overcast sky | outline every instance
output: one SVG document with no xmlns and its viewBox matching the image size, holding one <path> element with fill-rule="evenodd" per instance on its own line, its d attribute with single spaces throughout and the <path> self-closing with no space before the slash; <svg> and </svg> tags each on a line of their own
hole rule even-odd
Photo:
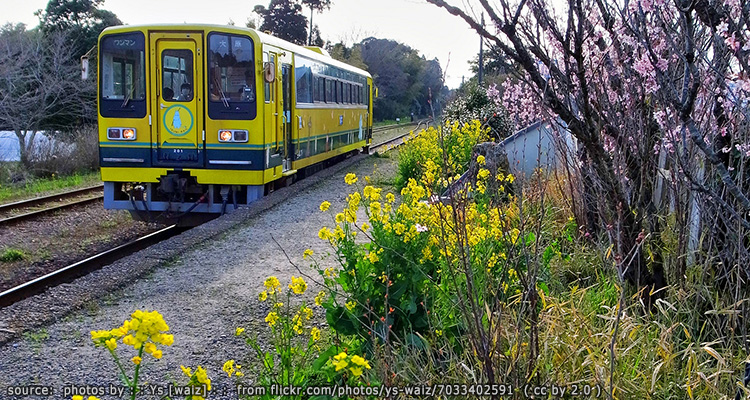
<svg viewBox="0 0 750 400">
<path fill-rule="evenodd" d="M 478 55 L 479 36 L 467 27 L 464 21 L 423 0 L 333 0 L 331 9 L 321 14 L 315 14 L 313 22 L 319 25 L 323 39 L 331 42 L 361 40 L 369 36 L 396 40 L 416 49 L 428 59 L 438 58 L 446 76 L 446 85 L 450 88 L 457 88 L 465 76 L 467 80 L 471 75 L 468 61 Z M 244 25 L 249 17 L 257 17 L 251 11 L 255 4 L 268 5 L 268 0 L 121 0 L 106 0 L 102 7 L 113 12 L 126 24 L 174 23 L 202 23 L 225 24 L 232 20 L 238 25 Z M 31 28 L 38 24 L 38 19 L 34 15 L 35 10 L 45 8 L 48 0 L 0 0 L 0 23 L 13 22 L 23 22 Z M 309 10 L 305 9 L 304 13 L 309 19 Z M 461 5 L 464 1 L 457 1 L 455 5 Z"/>
</svg>

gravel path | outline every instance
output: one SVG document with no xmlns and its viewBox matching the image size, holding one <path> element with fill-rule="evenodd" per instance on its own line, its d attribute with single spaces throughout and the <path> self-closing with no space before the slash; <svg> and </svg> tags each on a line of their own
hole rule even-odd
<svg viewBox="0 0 750 400">
<path fill-rule="evenodd" d="M 110 329 L 120 325 L 137 307 L 161 311 L 175 336 L 175 345 L 165 349 L 162 360 L 147 358 L 142 381 L 161 385 L 173 381 L 184 383 L 179 366 L 204 365 L 213 381 L 211 399 L 236 399 L 234 378 L 230 381 L 221 371 L 222 364 L 229 359 L 245 361 L 251 349 L 234 336 L 235 327 L 242 326 L 253 335 L 263 335 L 266 330 L 263 320 L 267 311 L 266 305 L 258 302 L 257 295 L 266 276 L 276 275 L 284 286 L 289 283 L 291 275 L 300 275 L 271 238 L 275 238 L 296 264 L 309 265 L 302 258 L 302 252 L 309 247 L 319 256 L 330 251 L 330 247 L 316 236 L 320 226 L 331 225 L 331 214 L 319 212 L 319 204 L 325 200 L 331 201 L 333 209 L 340 209 L 349 190 L 343 178 L 346 173 L 355 172 L 360 178 L 369 174 L 376 183 L 390 182 L 395 172 L 395 161 L 390 158 L 369 157 L 350 165 L 306 188 L 289 187 L 284 195 L 283 202 L 223 232 L 221 226 L 243 212 L 234 213 L 195 229 L 209 240 L 187 239 L 164 243 L 163 255 L 133 255 L 121 264 L 135 275 L 146 271 L 146 275 L 118 288 L 108 288 L 104 296 L 95 289 L 102 281 L 124 279 L 106 269 L 59 288 L 41 299 L 30 299 L 0 312 L 0 329 L 25 330 L 23 337 L 7 340 L 0 348 L 0 398 L 64 398 L 62 391 L 66 385 L 119 385 L 114 363 L 107 352 L 92 346 L 88 332 L 93 329 Z M 77 311 L 56 310 L 52 302 L 41 311 L 38 303 L 74 295 L 85 297 L 87 292 L 95 293 L 97 298 L 84 302 Z M 51 386 L 56 391 L 53 397 L 16 397 L 8 395 L 8 385 L 33 385 Z M 28 330 L 29 320 L 42 320 L 46 318 L 55 322 Z M 132 355 L 123 345 L 119 345 L 118 353 Z M 312 297 L 318 291 L 311 285 L 307 293 Z M 186 252 L 179 246 L 192 246 Z M 142 265 L 155 264 L 151 270 Z M 112 396 L 99 396 L 103 399 L 117 398 Z M 112 278 L 103 275 L 111 272 Z"/>
</svg>

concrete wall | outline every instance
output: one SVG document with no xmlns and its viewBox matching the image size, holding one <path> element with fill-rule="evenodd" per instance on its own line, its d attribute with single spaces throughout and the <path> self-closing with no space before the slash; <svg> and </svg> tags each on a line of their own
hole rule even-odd
<svg viewBox="0 0 750 400">
<path fill-rule="evenodd" d="M 564 122 L 560 121 L 544 122 L 540 121 L 517 132 L 500 143 L 506 151 L 510 165 L 511 172 L 520 179 L 529 178 L 539 167 L 546 172 L 550 172 L 564 165 L 566 157 L 571 162 L 575 157 L 576 142 L 570 133 L 564 126 Z"/>
</svg>

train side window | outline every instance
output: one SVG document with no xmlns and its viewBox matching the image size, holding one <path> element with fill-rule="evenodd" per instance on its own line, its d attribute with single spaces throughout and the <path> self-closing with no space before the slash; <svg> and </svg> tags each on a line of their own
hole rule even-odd
<svg viewBox="0 0 750 400">
<path fill-rule="evenodd" d="M 296 103 L 313 103 L 313 86 L 312 67 L 311 62 L 308 62 L 305 58 L 298 57 L 295 59 L 296 65 L 295 64 L 296 96 Z"/>
<path fill-rule="evenodd" d="M 325 102 L 325 79 L 322 77 L 318 77 L 318 85 L 317 90 L 318 98 L 315 100 L 321 102 Z"/>
<path fill-rule="evenodd" d="M 326 78 L 325 81 L 325 100 L 327 103 L 334 102 L 332 101 L 335 100 L 334 92 L 335 93 L 334 85 L 334 81 L 330 79 Z"/>
<path fill-rule="evenodd" d="M 343 101 L 343 82 L 339 81 L 337 81 L 337 103 L 342 103 Z"/>
</svg>

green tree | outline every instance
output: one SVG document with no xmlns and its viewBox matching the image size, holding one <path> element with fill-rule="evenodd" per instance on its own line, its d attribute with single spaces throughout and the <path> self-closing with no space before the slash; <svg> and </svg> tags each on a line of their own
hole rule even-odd
<svg viewBox="0 0 750 400">
<path fill-rule="evenodd" d="M 267 31 L 280 38 L 301 45 L 305 45 L 307 38 L 307 19 L 301 14 L 302 6 L 294 1 L 288 0 L 272 0 L 267 8 L 261 5 L 256 5 L 254 9 L 255 13 L 262 17 L 263 22 L 260 26 L 260 30 Z"/>
<path fill-rule="evenodd" d="M 430 115 L 434 109 L 435 114 L 440 113 L 440 107 L 435 107 L 442 102 L 442 97 L 445 93 L 441 68 L 437 60 L 428 61 L 415 50 L 405 45 L 392 40 L 371 38 L 367 38 L 359 45 L 361 49 L 361 59 L 367 66 L 374 79 L 374 84 L 379 88 L 379 97 L 374 100 L 374 112 L 376 119 L 392 119 L 406 116 L 412 113 L 416 115 Z"/>
<path fill-rule="evenodd" d="M 314 41 L 314 34 L 317 29 L 317 27 L 313 25 L 313 16 L 315 11 L 321 12 L 329 8 L 330 10 L 331 0 L 301 0 L 302 4 L 310 8 L 310 34 L 308 40 L 308 45 L 316 45 L 316 41 Z M 320 36 L 318 30 L 318 40 L 321 41 Z"/>
<path fill-rule="evenodd" d="M 114 13 L 98 8 L 105 0 L 50 0 L 44 11 L 38 10 L 36 14 L 40 20 L 40 27 L 45 36 L 55 32 L 64 32 L 75 45 L 70 56 L 73 60 L 77 60 L 83 55 L 96 46 L 99 35 L 106 27 L 123 24 Z"/>
</svg>

